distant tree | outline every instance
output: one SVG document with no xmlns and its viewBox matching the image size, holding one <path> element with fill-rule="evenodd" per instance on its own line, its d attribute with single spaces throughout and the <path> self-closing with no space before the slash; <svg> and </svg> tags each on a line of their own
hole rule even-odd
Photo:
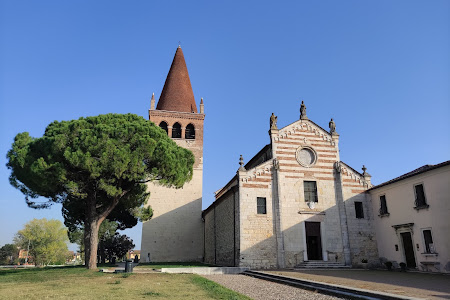
<svg viewBox="0 0 450 300">
<path fill-rule="evenodd" d="M 48 220 L 44 218 L 45 219 L 34 219 L 25 224 L 25 227 L 16 234 L 15 241 L 18 246 L 23 249 L 29 249 L 28 255 L 32 256 L 36 265 L 64 264 L 66 260 L 68 250 L 67 243 L 68 241 L 67 230 L 61 221 L 53 219 Z"/>
<path fill-rule="evenodd" d="M 113 236 L 109 236 L 100 241 L 100 247 L 103 251 L 103 255 L 108 258 L 109 262 L 114 261 L 115 258 L 121 258 L 125 256 L 127 252 L 135 247 L 132 239 L 125 235 L 122 235 L 116 232 Z"/>
<path fill-rule="evenodd" d="M 105 250 L 104 245 L 105 247 L 105 241 L 112 239 L 116 233 L 118 226 L 117 222 L 105 220 L 100 227 L 99 232 L 99 237 L 98 256 L 99 258 L 102 263 L 105 263 L 106 257 L 107 256 Z"/>
<path fill-rule="evenodd" d="M 10 244 L 6 244 L 0 248 L 0 265 L 6 265 L 13 264 L 17 263 L 18 259 L 18 253 L 19 251 L 16 245 Z"/>
<path fill-rule="evenodd" d="M 145 182 L 156 180 L 160 184 L 166 186 L 182 187 L 184 183 L 192 178 L 194 157 L 190 151 L 177 146 L 162 129 L 141 117 L 134 115 L 107 114 L 94 117 L 81 118 L 76 120 L 51 123 L 46 129 L 43 138 L 31 138 L 27 132 L 17 134 L 11 149 L 7 154 L 8 160 L 7 167 L 11 170 L 10 183 L 24 194 L 27 204 L 33 208 L 46 208 L 55 203 L 61 203 L 66 226 L 72 231 L 84 228 L 85 261 L 88 269 L 96 268 L 99 226 L 106 219 L 117 222 L 120 229 L 128 228 L 137 224 L 138 219 L 147 220 L 153 215 L 151 209 L 143 207 L 149 195 L 146 190 Z M 37 203 L 32 200 L 41 196 L 49 199 L 46 203 Z"/>
</svg>

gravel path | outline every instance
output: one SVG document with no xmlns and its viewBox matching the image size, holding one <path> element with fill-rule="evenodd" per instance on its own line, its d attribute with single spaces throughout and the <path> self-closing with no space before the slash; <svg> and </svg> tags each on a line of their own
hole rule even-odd
<svg viewBox="0 0 450 300">
<path fill-rule="evenodd" d="M 300 299 L 323 300 L 341 299 L 336 297 L 325 295 L 318 293 L 289 286 L 271 282 L 243 275 L 204 275 L 203 277 L 216 282 L 223 286 L 257 300 L 279 300 Z"/>
</svg>

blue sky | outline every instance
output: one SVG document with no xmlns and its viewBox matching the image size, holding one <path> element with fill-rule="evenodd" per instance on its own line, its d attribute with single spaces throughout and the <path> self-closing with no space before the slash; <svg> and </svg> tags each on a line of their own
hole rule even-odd
<svg viewBox="0 0 450 300">
<path fill-rule="evenodd" d="M 47 210 L 34 210 L 26 206 L 23 195 L 9 185 L 5 157 L 16 134 L 25 131 L 36 137 L 42 136 L 47 125 L 55 120 L 67 120 L 107 113 L 134 113 L 147 118 L 152 92 L 158 99 L 179 40 L 183 49 L 197 103 L 204 97 L 205 107 L 203 207 L 207 207 L 213 200 L 213 192 L 223 186 L 236 173 L 240 153 L 247 161 L 269 142 L 269 118 L 272 112 L 278 116 L 278 126 L 283 127 L 299 119 L 300 100 L 305 101 L 309 118 L 326 129 L 330 118 L 334 118 L 340 138 L 340 154 L 343 161 L 359 171 L 364 163 L 375 185 L 427 164 L 434 164 L 449 160 L 450 154 L 450 1 L 281 1 L 228 1 L 224 3 L 213 1 L 0 1 L 0 225 L 0 245 L 11 242 L 14 234 L 33 218 L 62 218 L 59 205 Z M 126 232 L 140 249 L 141 224 Z"/>
</svg>

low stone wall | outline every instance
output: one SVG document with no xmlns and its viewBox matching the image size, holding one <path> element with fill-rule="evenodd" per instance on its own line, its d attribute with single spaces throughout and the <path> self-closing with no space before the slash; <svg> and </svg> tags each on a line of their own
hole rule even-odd
<svg viewBox="0 0 450 300">
<path fill-rule="evenodd" d="M 193 268 L 163 268 L 162 267 L 161 272 L 166 273 L 185 273 L 203 275 L 229 274 L 239 274 L 249 270 L 249 268 L 241 267 L 195 267 Z"/>
</svg>

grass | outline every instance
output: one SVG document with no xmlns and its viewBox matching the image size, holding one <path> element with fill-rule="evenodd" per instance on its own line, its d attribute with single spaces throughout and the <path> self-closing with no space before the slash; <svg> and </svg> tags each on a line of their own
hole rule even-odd
<svg viewBox="0 0 450 300">
<path fill-rule="evenodd" d="M 0 270 L 0 299 L 41 299 L 45 298 L 70 299 L 146 299 L 154 298 L 167 299 L 250 299 L 225 288 L 200 276 L 191 274 L 164 274 L 160 273 L 123 275 L 125 274 L 104 273 L 88 270 L 82 267 L 62 267 L 58 268 L 44 268 Z"/>
<path fill-rule="evenodd" d="M 247 299 L 251 300 L 251 298 L 245 296 L 237 293 L 222 286 L 218 284 L 203 277 L 197 275 L 193 275 L 191 279 L 194 284 L 201 287 L 203 290 L 207 291 L 209 297 L 213 299 L 225 299 L 234 300 Z"/>
<path fill-rule="evenodd" d="M 169 268 L 182 268 L 203 267 L 208 267 L 213 265 L 211 265 L 198 262 L 151 262 L 149 263 L 138 263 L 140 264 L 134 268 L 150 268 L 154 269 Z"/>
</svg>

